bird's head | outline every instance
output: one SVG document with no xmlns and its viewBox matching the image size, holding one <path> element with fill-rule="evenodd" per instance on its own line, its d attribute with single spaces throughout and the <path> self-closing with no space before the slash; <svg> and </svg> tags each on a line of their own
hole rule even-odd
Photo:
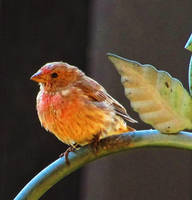
<svg viewBox="0 0 192 200">
<path fill-rule="evenodd" d="M 53 63 L 48 63 L 46 64 L 42 67 L 34 74 L 31 76 L 31 80 L 32 80 L 41 84 L 44 88 L 45 89 L 50 91 L 53 92 L 66 87 L 79 79 L 80 79 L 83 74 L 77 67 L 69 65 L 69 64 L 62 62 L 51 62 Z"/>
</svg>

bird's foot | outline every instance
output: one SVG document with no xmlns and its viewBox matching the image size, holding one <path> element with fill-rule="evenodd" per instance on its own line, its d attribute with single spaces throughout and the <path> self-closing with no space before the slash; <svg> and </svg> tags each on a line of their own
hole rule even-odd
<svg viewBox="0 0 192 200">
<path fill-rule="evenodd" d="M 62 158 L 60 157 L 65 157 L 66 164 L 69 165 L 70 165 L 69 158 L 68 157 L 70 152 L 73 152 L 77 149 L 75 145 L 73 146 L 71 146 L 68 148 L 67 149 L 65 152 L 60 154 L 59 157 Z"/>
<path fill-rule="evenodd" d="M 100 137 L 101 133 L 94 135 L 92 141 L 91 146 L 92 144 L 93 152 L 96 154 L 98 151 L 98 147 L 100 139 Z"/>
</svg>

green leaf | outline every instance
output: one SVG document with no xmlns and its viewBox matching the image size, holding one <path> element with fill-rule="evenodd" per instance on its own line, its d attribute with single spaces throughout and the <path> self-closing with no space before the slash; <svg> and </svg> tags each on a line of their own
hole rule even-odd
<svg viewBox="0 0 192 200">
<path fill-rule="evenodd" d="M 192 129 L 192 101 L 191 97 L 188 93 L 183 87 L 182 83 L 178 80 L 170 76 L 167 72 L 163 71 L 158 71 L 154 66 L 147 64 L 143 65 L 135 61 L 129 60 L 118 56 L 113 54 L 108 54 L 108 57 L 112 62 L 121 76 L 121 81 L 125 89 L 125 93 L 126 97 L 130 100 L 132 108 L 139 113 L 140 118 L 146 123 L 151 125 L 158 130 L 164 133 L 175 133 L 181 130 L 188 129 Z"/>
<path fill-rule="evenodd" d="M 189 66 L 188 77 L 189 85 L 189 89 L 191 96 L 192 94 L 192 55 L 190 61 Z M 192 52 L 192 34 L 191 34 L 185 46 L 185 48 L 191 52 Z"/>
</svg>

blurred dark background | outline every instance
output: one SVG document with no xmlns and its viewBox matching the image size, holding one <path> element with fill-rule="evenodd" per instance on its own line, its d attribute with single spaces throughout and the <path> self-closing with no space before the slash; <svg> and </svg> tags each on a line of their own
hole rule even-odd
<svg viewBox="0 0 192 200">
<path fill-rule="evenodd" d="M 169 0 L 165 1 L 157 0 L 113 0 L 57 1 L 1 0 L 0 4 L 1 24 L 1 30 L 0 34 L 2 51 L 1 64 L 1 85 L 2 92 L 1 115 L 2 119 L 0 147 L 1 164 L 0 195 L 1 199 L 13 199 L 26 183 L 41 170 L 56 159 L 68 147 L 59 141 L 51 134 L 46 132 L 40 125 L 35 108 L 35 100 L 39 87 L 28 78 L 42 65 L 49 62 L 62 60 L 79 67 L 92 77 L 104 85 L 107 90 L 128 109 L 129 114 L 138 120 L 138 115 L 130 110 L 128 101 L 124 96 L 119 76 L 110 62 L 106 58 L 106 52 L 111 52 L 144 63 L 151 63 L 159 69 L 168 71 L 171 75 L 181 80 L 187 89 L 187 75 L 190 53 L 184 50 L 184 46 L 192 30 L 192 0 Z M 102 159 L 90 164 L 65 178 L 48 191 L 41 199 L 45 200 L 58 199 L 104 200 L 127 199 L 135 200 L 146 199 L 162 199 L 187 200 L 192 199 L 192 176 L 191 172 L 192 166 L 191 152 L 187 151 L 165 148 L 146 148 L 122 153 Z M 141 129 L 147 129 L 152 127 L 141 123 L 135 127 Z"/>
</svg>

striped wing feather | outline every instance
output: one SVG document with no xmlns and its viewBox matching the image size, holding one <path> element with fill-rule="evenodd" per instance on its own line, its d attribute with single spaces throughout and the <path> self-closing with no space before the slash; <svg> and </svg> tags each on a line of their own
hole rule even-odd
<svg viewBox="0 0 192 200">
<path fill-rule="evenodd" d="M 137 121 L 130 117 L 127 112 L 125 108 L 118 102 L 106 92 L 106 91 L 102 86 L 92 79 L 88 77 L 85 77 L 84 79 L 78 82 L 76 82 L 76 86 L 84 90 L 82 91 L 88 96 L 95 101 L 103 103 L 101 102 L 109 103 L 107 104 L 112 105 L 117 115 L 121 116 L 124 119 L 130 122 L 134 123 L 138 122 Z"/>
</svg>

